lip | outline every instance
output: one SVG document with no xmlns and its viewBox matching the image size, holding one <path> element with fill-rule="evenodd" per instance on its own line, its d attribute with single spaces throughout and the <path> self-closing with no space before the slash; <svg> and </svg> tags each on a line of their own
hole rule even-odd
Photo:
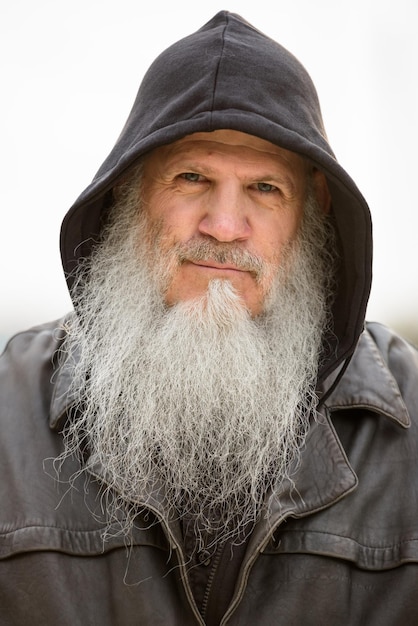
<svg viewBox="0 0 418 626">
<path fill-rule="evenodd" d="M 190 261 L 190 263 L 198 267 L 201 267 L 205 269 L 211 269 L 223 271 L 245 272 L 245 271 L 231 264 L 224 264 L 218 263 L 214 261 L 209 260 L 207 261 Z"/>
</svg>

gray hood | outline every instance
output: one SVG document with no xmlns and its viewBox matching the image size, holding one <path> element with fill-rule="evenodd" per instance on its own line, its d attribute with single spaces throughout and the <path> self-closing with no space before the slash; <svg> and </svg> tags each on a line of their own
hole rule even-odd
<svg viewBox="0 0 418 626">
<path fill-rule="evenodd" d="M 64 218 L 61 234 L 62 262 L 71 293 L 74 281 L 74 271 L 80 259 L 89 255 L 95 242 L 100 240 L 100 232 L 112 199 L 112 188 L 117 180 L 141 155 L 158 146 L 169 143 L 194 132 L 209 132 L 219 129 L 232 129 L 252 134 L 309 158 L 326 174 L 332 198 L 332 212 L 340 245 L 341 263 L 333 312 L 333 328 L 325 339 L 321 375 L 322 379 L 350 357 L 363 329 L 365 312 L 371 284 L 371 222 L 367 204 L 353 181 L 338 163 L 327 141 L 315 88 L 306 71 L 293 55 L 237 15 L 222 10 L 196 32 L 169 47 L 154 62 L 144 77 L 132 110 L 115 146 L 88 187 L 79 197 Z"/>
</svg>

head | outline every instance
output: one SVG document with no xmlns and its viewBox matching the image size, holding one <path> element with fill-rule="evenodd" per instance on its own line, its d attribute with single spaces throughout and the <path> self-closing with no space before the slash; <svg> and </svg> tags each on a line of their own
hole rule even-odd
<svg viewBox="0 0 418 626">
<path fill-rule="evenodd" d="M 321 383 L 352 354 L 362 331 L 371 278 L 371 231 L 368 207 L 355 184 L 337 161 L 326 136 L 317 94 L 311 79 L 303 66 L 291 53 L 237 15 L 222 10 L 195 32 L 176 42 L 157 57 L 144 76 L 131 111 L 115 146 L 103 163 L 92 182 L 71 207 L 63 222 L 61 233 L 61 250 L 64 269 L 72 298 L 77 298 L 77 267 L 91 255 L 94 244 L 101 236 L 104 218 L 112 201 L 112 191 L 144 155 L 154 154 L 154 149 L 172 145 L 198 133 L 212 134 L 220 129 L 232 129 L 272 143 L 276 152 L 278 146 L 290 153 L 301 155 L 324 174 L 318 175 L 310 168 L 314 185 L 319 182 L 318 197 L 327 192 L 320 179 L 325 174 L 331 198 L 333 218 L 339 250 L 340 266 L 332 314 L 332 323 L 325 344 L 327 353 L 322 361 L 320 375 Z M 240 283 L 253 311 L 261 310 L 260 292 L 252 288 L 248 275 L 241 274 Z M 184 276 L 193 270 L 193 293 L 204 285 L 209 270 L 201 270 L 201 279 L 189 264 L 185 263 L 182 271 Z M 174 280 L 171 293 L 166 294 L 174 300 L 185 295 L 178 282 Z M 239 236 L 245 248 L 254 250 L 255 240 L 248 237 L 249 229 Z M 281 237 L 284 242 L 296 225 L 288 223 L 290 233 Z M 203 229 L 213 227 L 213 216 L 209 216 L 212 224 L 202 224 Z M 231 229 L 231 221 L 222 228 Z M 234 280 L 238 285 L 238 273 Z"/>
<path fill-rule="evenodd" d="M 328 225 L 329 195 L 324 176 L 305 159 L 263 139 L 237 131 L 220 129 L 212 133 L 196 133 L 151 151 L 115 189 L 115 204 L 102 243 L 79 273 L 76 324 L 70 329 L 68 349 L 82 354 L 73 371 L 80 409 L 68 430 L 68 450 L 78 449 L 86 442 L 91 453 L 86 467 L 101 465 L 110 488 L 109 513 L 129 527 L 137 510 L 133 504 L 152 498 L 176 517 L 190 516 L 195 522 L 197 548 L 210 530 L 213 544 L 231 535 L 237 542 L 253 527 L 270 496 L 279 497 L 282 486 L 293 474 L 316 401 L 315 390 L 323 337 L 328 317 L 333 266 L 332 239 Z"/>
<path fill-rule="evenodd" d="M 209 282 L 216 279 L 230 281 L 251 316 L 260 315 L 265 309 L 273 281 L 299 231 L 309 186 L 323 212 L 328 213 L 330 201 L 325 176 L 300 156 L 257 137 L 233 130 L 222 129 L 209 133 L 195 133 L 166 146 L 153 150 L 144 161 L 142 193 L 143 206 L 153 227 L 153 237 L 159 241 L 156 257 L 151 264 L 159 265 L 160 249 L 167 251 L 174 250 L 177 257 L 173 267 L 167 267 L 168 276 L 163 288 L 165 301 L 169 306 L 205 295 Z"/>
</svg>

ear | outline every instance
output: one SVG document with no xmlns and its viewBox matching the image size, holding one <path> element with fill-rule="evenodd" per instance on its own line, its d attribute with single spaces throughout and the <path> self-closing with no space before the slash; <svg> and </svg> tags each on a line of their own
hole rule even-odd
<svg viewBox="0 0 418 626">
<path fill-rule="evenodd" d="M 314 167 L 312 170 L 312 180 L 315 193 L 318 202 L 324 213 L 327 214 L 330 212 L 331 206 L 331 197 L 328 186 L 326 178 L 323 172 Z"/>
</svg>

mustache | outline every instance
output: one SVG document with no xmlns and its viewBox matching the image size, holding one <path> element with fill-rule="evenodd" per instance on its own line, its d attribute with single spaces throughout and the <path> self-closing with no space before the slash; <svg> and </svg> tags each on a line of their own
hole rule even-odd
<svg viewBox="0 0 418 626">
<path fill-rule="evenodd" d="M 261 279 L 265 274 L 270 265 L 260 256 L 241 247 L 236 244 L 203 239 L 194 238 L 184 243 L 176 243 L 174 253 L 180 265 L 186 262 L 214 261 L 220 264 L 231 264 L 241 271 L 246 271 L 252 273 L 257 279 Z"/>
</svg>

